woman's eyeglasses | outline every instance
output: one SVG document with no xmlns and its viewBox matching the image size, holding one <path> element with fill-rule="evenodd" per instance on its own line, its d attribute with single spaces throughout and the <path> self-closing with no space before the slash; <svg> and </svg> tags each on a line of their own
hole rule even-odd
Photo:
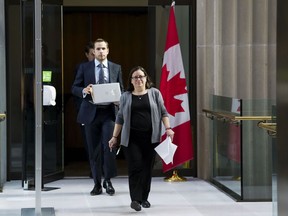
<svg viewBox="0 0 288 216">
<path fill-rule="evenodd" d="M 131 77 L 132 80 L 138 80 L 138 79 L 142 80 L 147 76 L 134 76 L 136 77 Z"/>
</svg>

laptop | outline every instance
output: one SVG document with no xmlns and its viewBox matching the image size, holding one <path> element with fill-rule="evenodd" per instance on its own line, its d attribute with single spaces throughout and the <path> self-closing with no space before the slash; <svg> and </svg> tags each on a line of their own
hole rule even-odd
<svg viewBox="0 0 288 216">
<path fill-rule="evenodd" d="M 94 104 L 109 103 L 115 102 L 119 102 L 120 100 L 121 92 L 119 83 L 106 83 L 104 84 L 98 84 L 92 85 L 92 99 Z"/>
</svg>

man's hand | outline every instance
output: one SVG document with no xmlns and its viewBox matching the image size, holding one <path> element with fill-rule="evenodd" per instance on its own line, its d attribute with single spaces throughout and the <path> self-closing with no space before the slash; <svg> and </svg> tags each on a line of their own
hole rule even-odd
<svg viewBox="0 0 288 216">
<path fill-rule="evenodd" d="M 84 87 L 83 92 L 87 94 L 91 94 L 92 92 L 92 84 L 90 84 L 85 88 Z"/>
</svg>

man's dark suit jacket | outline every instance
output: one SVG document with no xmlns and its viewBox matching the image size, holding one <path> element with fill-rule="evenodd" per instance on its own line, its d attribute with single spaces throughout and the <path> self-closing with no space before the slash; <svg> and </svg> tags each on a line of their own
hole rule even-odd
<svg viewBox="0 0 288 216">
<path fill-rule="evenodd" d="M 95 71 L 95 61 L 91 61 L 82 64 L 79 66 L 74 82 L 72 86 L 72 94 L 79 97 L 83 98 L 83 89 L 89 85 L 90 84 L 96 84 Z M 77 122 L 78 122 L 82 124 L 89 124 L 94 120 L 97 110 L 97 106 L 91 103 L 90 101 L 92 100 L 91 95 L 87 95 L 82 101 L 78 114 L 77 118 Z M 114 83 L 119 82 L 120 86 L 121 92 L 123 92 L 123 86 L 121 66 L 112 62 L 108 61 L 109 81 L 109 83 Z"/>
</svg>

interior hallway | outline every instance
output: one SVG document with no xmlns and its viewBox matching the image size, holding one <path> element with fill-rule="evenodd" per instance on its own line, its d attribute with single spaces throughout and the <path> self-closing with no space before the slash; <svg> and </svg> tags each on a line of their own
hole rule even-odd
<svg viewBox="0 0 288 216">
<path fill-rule="evenodd" d="M 128 191 L 127 177 L 120 176 L 112 180 L 116 192 L 114 196 L 110 196 L 104 192 L 103 194 L 96 196 L 89 196 L 93 186 L 92 179 L 85 177 L 81 178 L 71 177 L 50 183 L 45 185 L 45 188 L 59 188 L 52 190 L 42 192 L 42 208 L 50 207 L 54 207 L 56 216 L 106 216 L 132 215 L 159 216 L 163 215 L 200 216 L 272 216 L 272 202 L 236 202 L 209 183 L 195 178 L 188 178 L 186 182 L 166 182 L 160 177 L 154 177 L 152 181 L 152 187 L 149 199 L 152 207 L 138 212 L 130 208 L 130 199 Z M 11 181 L 4 184 L 3 193 L 0 194 L 1 203 L 0 208 L 0 216 L 17 216 L 21 215 L 21 209 L 26 208 L 35 208 L 35 191 L 27 190 L 23 190 L 20 181 Z"/>
</svg>

